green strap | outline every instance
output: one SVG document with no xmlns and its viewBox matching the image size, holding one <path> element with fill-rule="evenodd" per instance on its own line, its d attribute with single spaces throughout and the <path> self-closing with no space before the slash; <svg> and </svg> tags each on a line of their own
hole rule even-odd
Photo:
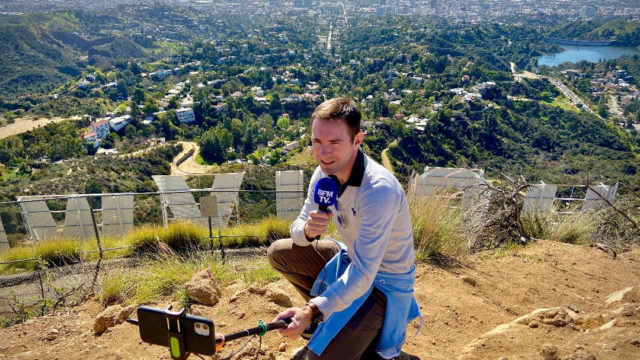
<svg viewBox="0 0 640 360">
<path fill-rule="evenodd" d="M 258 325 L 258 326 L 261 330 L 257 335 L 262 337 L 263 336 L 265 335 L 268 329 L 266 324 L 260 318 Z"/>
</svg>

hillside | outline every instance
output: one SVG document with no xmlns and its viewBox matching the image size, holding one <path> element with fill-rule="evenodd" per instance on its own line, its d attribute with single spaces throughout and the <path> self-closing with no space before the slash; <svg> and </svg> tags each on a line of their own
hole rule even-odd
<svg viewBox="0 0 640 360">
<path fill-rule="evenodd" d="M 617 44 L 625 46 L 636 46 L 640 45 L 640 25 L 638 22 L 628 21 L 622 18 L 607 21 L 601 20 L 597 21 L 585 20 L 564 24 L 550 31 L 550 37 L 571 40 L 611 41 L 615 41 Z"/>
<path fill-rule="evenodd" d="M 87 64 L 102 66 L 108 65 L 121 58 L 143 58 L 148 56 L 147 51 L 139 45 L 128 38 L 120 37 L 101 37 L 91 40 L 82 37 L 69 31 L 53 30 L 37 26 L 18 24 L 0 25 L 0 101 L 15 100 L 18 96 L 44 94 L 67 81 L 80 74 Z"/>
<path fill-rule="evenodd" d="M 0 91 L 1 95 L 0 100 L 14 99 L 20 95 L 34 92 L 43 93 L 50 91 L 58 84 L 60 84 L 81 73 L 81 66 L 77 64 L 79 53 L 59 42 L 47 31 L 41 28 L 25 25 L 6 25 L 0 27 Z"/>
<path fill-rule="evenodd" d="M 411 336 L 418 327 L 417 321 L 409 325 L 408 342 L 402 350 L 421 359 L 487 359 L 512 358 L 535 359 L 630 359 L 639 353 L 638 324 L 640 320 L 640 265 L 640 249 L 636 248 L 612 258 L 606 253 L 591 247 L 542 241 L 512 250 L 486 251 L 471 255 L 446 259 L 438 263 L 419 263 L 417 271 L 416 297 L 421 306 L 424 319 L 423 327 L 417 338 Z M 56 315 L 33 319 L 21 324 L 0 330 L 0 337 L 10 340 L 0 347 L 0 356 L 17 359 L 53 358 L 52 354 L 65 354 L 64 359 L 169 359 L 168 349 L 141 343 L 135 326 L 124 323 L 109 329 L 99 337 L 92 330 L 95 317 L 104 308 L 94 300 L 87 303 L 61 311 Z M 281 280 L 267 286 L 237 282 L 224 289 L 220 302 L 214 306 L 193 305 L 190 312 L 213 319 L 219 332 L 228 333 L 256 325 L 258 319 L 271 320 L 283 307 L 264 298 L 266 292 L 275 292 L 297 305 L 304 302 L 289 284 Z M 263 339 L 259 359 L 290 359 L 304 343 L 301 339 L 284 339 L 275 333 L 268 333 Z M 233 359 L 253 359 L 259 342 L 255 339 Z M 226 356 L 239 349 L 246 341 L 238 340 L 228 343 L 221 356 Z M 226 265 L 232 271 L 246 271 L 250 263 L 243 259 Z M 154 305 L 163 308 L 172 301 L 167 300 Z M 616 297 L 609 294 L 622 290 Z"/>
</svg>

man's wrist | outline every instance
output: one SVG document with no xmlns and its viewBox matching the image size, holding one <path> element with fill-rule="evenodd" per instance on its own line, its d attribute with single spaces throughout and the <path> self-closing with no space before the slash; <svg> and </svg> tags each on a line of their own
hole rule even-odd
<svg viewBox="0 0 640 360">
<path fill-rule="evenodd" d="M 311 242 L 311 241 L 315 240 L 315 237 L 312 237 L 308 236 L 307 231 L 307 224 L 305 224 L 303 231 L 305 237 L 307 241 Z"/>
<path fill-rule="evenodd" d="M 315 317 L 319 315 L 321 316 L 322 315 L 317 305 L 311 301 L 306 304 L 306 305 L 311 311 L 312 317 Z"/>
</svg>

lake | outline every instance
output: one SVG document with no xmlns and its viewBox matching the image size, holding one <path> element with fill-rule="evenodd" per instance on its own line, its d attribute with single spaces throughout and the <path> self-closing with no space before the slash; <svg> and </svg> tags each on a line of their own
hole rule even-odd
<svg viewBox="0 0 640 360">
<path fill-rule="evenodd" d="M 577 63 L 582 60 L 585 60 L 589 62 L 597 62 L 603 60 L 615 59 L 625 55 L 640 55 L 640 51 L 636 48 L 630 47 L 604 46 L 590 46 L 568 45 L 563 45 L 561 46 L 565 51 L 555 54 L 548 54 L 538 58 L 538 66 L 544 65 L 552 67 L 567 62 Z"/>
</svg>

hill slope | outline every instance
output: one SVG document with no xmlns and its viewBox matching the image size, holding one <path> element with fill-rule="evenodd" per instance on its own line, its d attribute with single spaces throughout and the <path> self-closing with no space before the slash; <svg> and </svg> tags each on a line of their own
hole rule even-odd
<svg viewBox="0 0 640 360">
<path fill-rule="evenodd" d="M 139 45 L 127 38 L 121 37 L 105 37 L 89 40 L 70 32 L 58 30 L 51 30 L 41 27 L 19 24 L 0 25 L 0 100 L 12 100 L 22 95 L 46 93 L 80 73 L 87 64 L 101 66 L 120 58 L 142 58 L 148 55 L 147 51 Z"/>
<path fill-rule="evenodd" d="M 410 324 L 406 352 L 422 359 L 497 359 L 502 357 L 531 359 L 554 353 L 556 359 L 573 358 L 587 359 L 589 354 L 598 359 L 629 359 L 638 354 L 638 331 L 640 292 L 640 248 L 621 254 L 615 259 L 595 248 L 550 242 L 538 242 L 517 250 L 480 253 L 436 264 L 418 264 L 416 293 L 424 318 L 423 329 L 416 338 L 411 336 L 417 328 L 417 322 Z M 67 359 L 169 359 L 168 349 L 143 343 L 139 339 L 137 328 L 126 323 L 113 327 L 101 336 L 93 335 L 92 328 L 95 317 L 103 308 L 93 301 L 57 315 L 32 320 L 0 331 L 0 336 L 7 340 L 0 349 L 0 354 L 16 359 L 50 358 L 51 354 L 64 352 Z M 225 289 L 221 301 L 214 307 L 194 306 L 191 312 L 214 319 L 218 332 L 228 333 L 257 324 L 258 319 L 271 320 L 283 307 L 265 300 L 258 291 L 247 291 L 248 284 L 237 283 Z M 290 359 L 304 343 L 301 339 L 288 340 L 270 332 L 263 339 L 260 359 Z M 292 287 L 281 280 L 266 287 L 283 289 L 296 305 L 304 303 Z M 259 342 L 255 340 L 235 359 L 253 359 Z M 605 303 L 610 293 L 633 286 L 637 286 L 617 301 Z M 241 347 L 244 340 L 230 342 L 222 355 L 226 356 Z M 511 324 L 516 319 L 539 308 L 552 308 Z M 246 269 L 242 262 L 226 265 L 235 270 Z M 155 306 L 160 307 L 170 304 L 168 300 Z"/>
</svg>

